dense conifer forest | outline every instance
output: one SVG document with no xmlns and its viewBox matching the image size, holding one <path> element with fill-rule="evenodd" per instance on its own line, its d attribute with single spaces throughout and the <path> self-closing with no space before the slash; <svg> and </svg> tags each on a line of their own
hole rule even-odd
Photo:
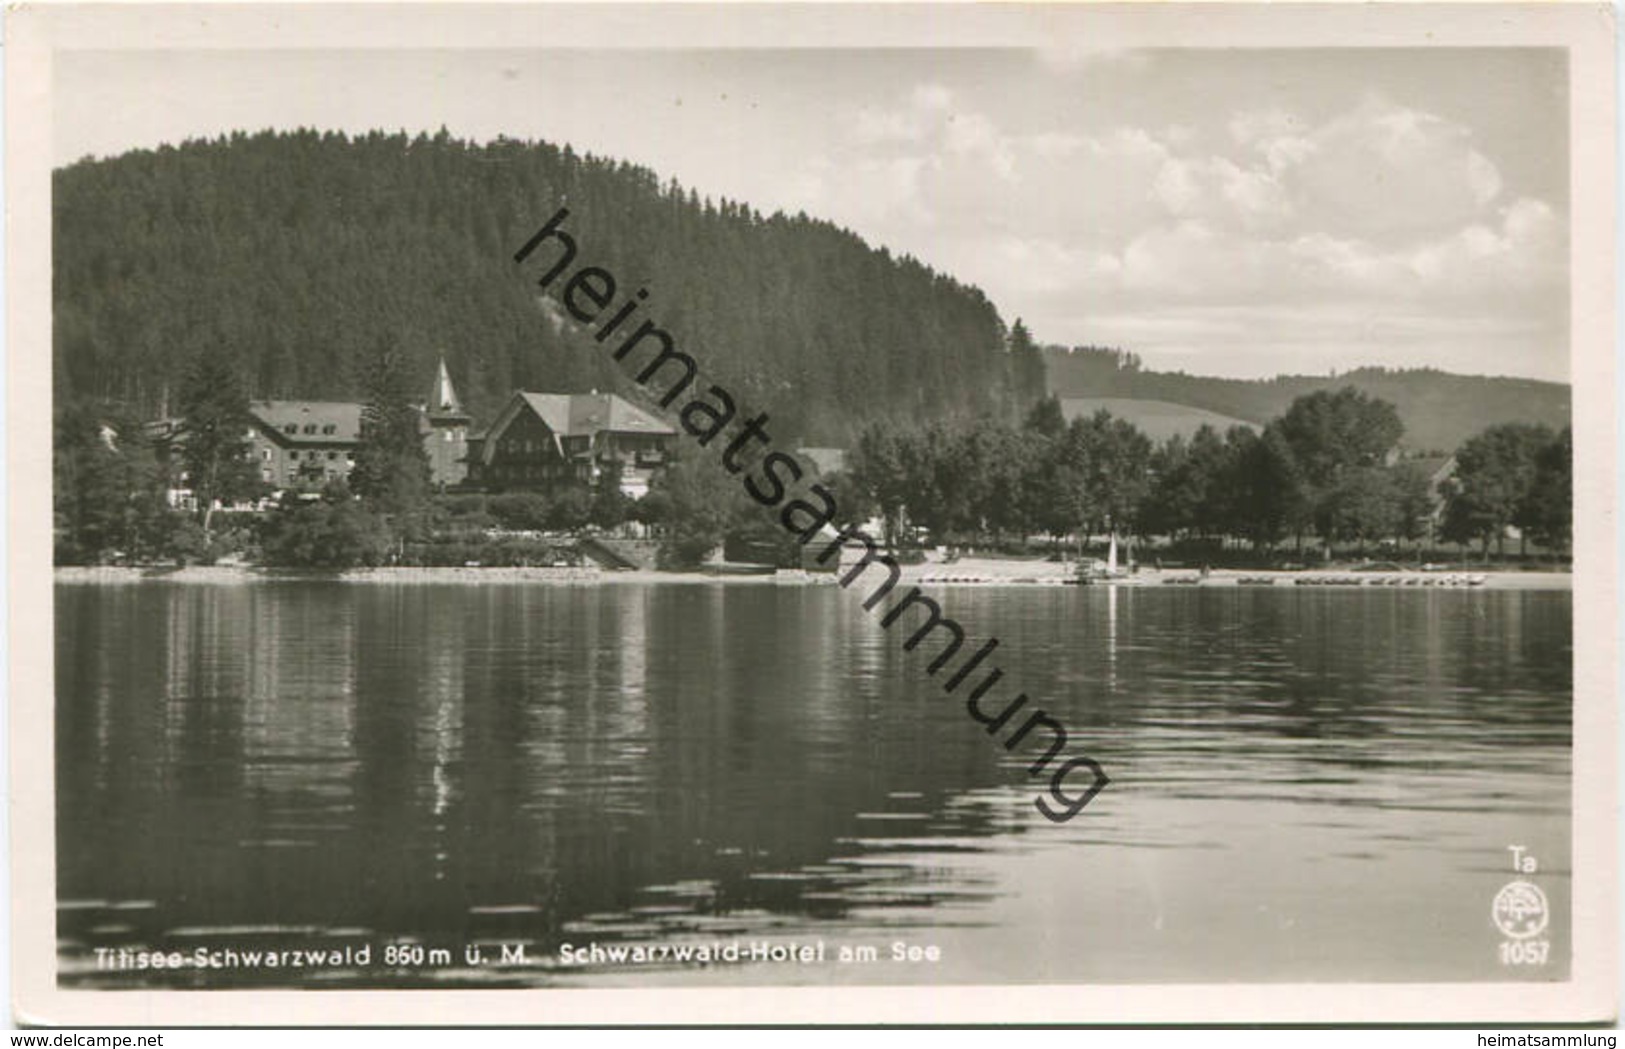
<svg viewBox="0 0 1625 1049">
<path fill-rule="evenodd" d="M 576 252 L 568 267 L 612 270 L 624 301 L 646 287 L 638 318 L 656 324 L 751 411 L 771 411 L 776 444 L 814 443 L 849 448 L 846 471 L 824 479 L 859 519 L 878 514 L 894 547 L 922 541 L 1027 546 L 1032 537 L 1158 536 L 1185 544 L 1244 539 L 1263 558 L 1290 539 L 1364 551 L 1367 543 L 1503 546 L 1511 527 L 1553 556 L 1569 546 L 1572 456 L 1567 385 L 1409 369 L 1243 381 L 1147 371 L 1134 353 L 1113 349 L 1042 350 L 1019 318 L 1008 327 L 982 292 L 808 215 L 763 215 L 743 203 L 707 200 L 640 167 L 532 142 L 306 132 L 245 134 L 75 163 L 54 174 L 54 497 L 58 561 L 213 559 L 228 555 L 292 566 L 554 559 L 558 551 L 424 550 L 501 527 L 566 533 L 638 522 L 663 537 L 666 564 L 694 565 L 722 542 L 763 539 L 761 513 L 714 464 L 681 454 L 636 507 L 611 483 L 542 498 L 464 493 L 430 498 L 416 410 L 442 356 L 478 425 L 516 389 L 562 392 L 611 389 L 648 404 L 649 394 L 572 313 L 566 280 L 537 285 L 565 250 L 551 237 L 520 267 L 514 253 L 564 208 Z M 250 398 L 350 399 L 367 403 L 354 474 L 311 504 L 296 493 L 272 511 L 216 519 L 215 507 L 253 503 L 271 495 L 245 456 Z M 1257 423 L 1154 443 L 1131 422 L 1102 413 L 1071 418 L 1055 395 L 1169 401 Z M 1456 453 L 1448 478 L 1393 460 L 1395 453 Z M 140 424 L 162 414 L 182 420 L 179 453 Z M 167 501 L 183 477 L 199 509 L 186 514 Z"/>
<path fill-rule="evenodd" d="M 427 386 L 442 353 L 475 418 L 485 420 L 511 389 L 637 391 L 614 362 L 513 264 L 512 255 L 559 207 L 568 207 L 581 258 L 650 290 L 642 315 L 661 324 L 707 371 L 774 413 L 779 432 L 805 441 L 845 444 L 866 422 L 996 414 L 1013 417 L 1043 395 L 1041 361 L 1012 361 L 1002 320 L 980 291 L 807 215 L 764 215 L 741 203 L 705 199 L 642 168 L 549 145 L 502 140 L 480 145 L 437 134 L 246 133 L 77 162 L 54 173 L 55 388 L 58 400 L 114 401 L 150 418 L 166 406 L 199 354 L 222 354 L 239 370 L 254 398 L 362 399 L 368 354 L 382 336 L 393 341 Z"/>
</svg>

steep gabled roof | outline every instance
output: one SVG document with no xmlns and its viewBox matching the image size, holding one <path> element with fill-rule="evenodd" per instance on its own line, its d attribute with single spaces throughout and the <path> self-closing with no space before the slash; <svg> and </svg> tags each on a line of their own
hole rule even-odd
<svg viewBox="0 0 1625 1049">
<path fill-rule="evenodd" d="M 530 407 L 556 436 L 565 436 L 570 434 L 570 395 L 536 393 L 525 391 L 518 391 L 514 396 Z M 497 428 L 493 425 L 492 432 Z"/>
<path fill-rule="evenodd" d="M 1452 454 L 1442 456 L 1420 456 L 1401 460 L 1394 465 L 1398 467 L 1413 469 L 1435 484 L 1455 468 L 1455 458 Z"/>
<path fill-rule="evenodd" d="M 453 386 L 444 358 L 439 359 L 437 374 L 424 409 L 431 415 L 464 417 L 467 415 Z"/>
<path fill-rule="evenodd" d="M 495 454 L 495 442 L 512 422 L 522 407 L 527 407 L 552 431 L 560 456 L 564 455 L 562 438 L 585 436 L 590 438 L 602 432 L 675 436 L 677 431 L 662 420 L 614 394 L 557 394 L 516 391 L 487 429 L 471 437 L 471 441 L 481 444 L 483 461 L 490 462 Z"/>
<path fill-rule="evenodd" d="M 675 436 L 676 430 L 658 418 L 616 395 L 610 394 L 569 395 L 570 407 L 570 435 L 591 434 L 604 431 L 619 433 L 637 433 Z"/>
<path fill-rule="evenodd" d="M 250 402 L 250 413 L 280 442 L 326 444 L 360 441 L 362 405 L 354 402 L 340 402 L 293 400 L 266 400 Z M 294 426 L 295 432 L 287 432 L 288 426 Z M 314 425 L 315 433 L 305 432 Z"/>
<path fill-rule="evenodd" d="M 591 436 L 599 432 L 640 433 L 675 436 L 676 430 L 658 418 L 614 394 L 551 394 L 520 391 L 515 395 L 523 400 L 553 432 L 560 436 Z"/>
</svg>

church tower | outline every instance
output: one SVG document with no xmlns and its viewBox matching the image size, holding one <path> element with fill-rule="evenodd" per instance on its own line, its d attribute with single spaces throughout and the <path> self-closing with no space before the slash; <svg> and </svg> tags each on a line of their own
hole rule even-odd
<svg viewBox="0 0 1625 1049">
<path fill-rule="evenodd" d="M 425 447 L 431 470 L 431 481 L 437 489 L 459 486 L 467 476 L 467 437 L 471 418 L 465 411 L 455 391 L 443 356 L 438 363 L 437 373 L 425 407 L 424 418 L 426 424 Z"/>
</svg>

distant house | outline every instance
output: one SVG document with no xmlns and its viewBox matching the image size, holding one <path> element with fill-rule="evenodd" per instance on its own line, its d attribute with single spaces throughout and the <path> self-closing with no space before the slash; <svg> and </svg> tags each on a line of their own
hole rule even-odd
<svg viewBox="0 0 1625 1049">
<path fill-rule="evenodd" d="M 547 489 L 570 483 L 595 484 L 606 471 L 619 468 L 621 490 L 636 499 L 647 493 L 651 475 L 665 464 L 677 431 L 660 419 L 614 394 L 553 394 L 522 391 L 514 393 L 485 432 L 468 437 L 468 484 L 492 490 Z"/>
<path fill-rule="evenodd" d="M 1438 502 L 1443 500 L 1442 485 L 1454 474 L 1457 464 L 1455 455 L 1440 455 L 1438 456 L 1421 456 L 1399 461 L 1401 465 L 1419 472 L 1428 480 L 1430 492 Z"/>
<path fill-rule="evenodd" d="M 797 447 L 795 451 L 796 458 L 812 463 L 820 476 L 827 477 L 843 470 L 846 462 L 846 449 L 823 447 Z"/>
<path fill-rule="evenodd" d="M 1391 468 L 1412 470 L 1424 477 L 1428 482 L 1429 502 L 1428 527 L 1430 536 L 1436 535 L 1442 523 L 1447 499 L 1446 483 L 1455 473 L 1457 462 L 1454 455 L 1432 456 L 1421 456 L 1405 459 L 1394 457 L 1388 462 Z"/>
<path fill-rule="evenodd" d="M 165 496 L 167 505 L 171 508 L 193 512 L 197 509 L 196 497 L 190 486 L 190 480 L 180 465 L 175 454 L 183 440 L 182 419 L 168 415 L 142 424 L 143 435 L 152 445 L 165 472 Z"/>
</svg>

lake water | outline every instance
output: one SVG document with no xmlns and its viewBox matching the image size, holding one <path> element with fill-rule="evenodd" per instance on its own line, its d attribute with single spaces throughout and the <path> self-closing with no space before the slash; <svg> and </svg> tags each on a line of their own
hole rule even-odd
<svg viewBox="0 0 1625 1049">
<path fill-rule="evenodd" d="M 1568 975 L 1572 615 L 1569 592 L 1296 588 L 939 588 L 937 595 L 977 641 L 996 634 L 1006 681 L 1055 714 L 1112 776 L 1109 788 L 1064 826 L 1038 815 L 1024 755 L 1004 752 L 925 671 L 930 644 L 913 653 L 838 587 L 703 583 L 488 586 L 287 582 L 56 586 L 56 727 L 60 980 L 67 986 L 464 986 L 656 984 L 1564 979 Z M 1550 914 L 1547 964 L 1504 967 L 1491 902 L 1513 875 L 1509 845 L 1534 855 Z M 766 944 L 821 950 L 822 960 L 616 963 L 575 954 L 575 948 Z M 117 948 L 199 956 L 350 948 L 322 965 L 120 969 Z"/>
</svg>

